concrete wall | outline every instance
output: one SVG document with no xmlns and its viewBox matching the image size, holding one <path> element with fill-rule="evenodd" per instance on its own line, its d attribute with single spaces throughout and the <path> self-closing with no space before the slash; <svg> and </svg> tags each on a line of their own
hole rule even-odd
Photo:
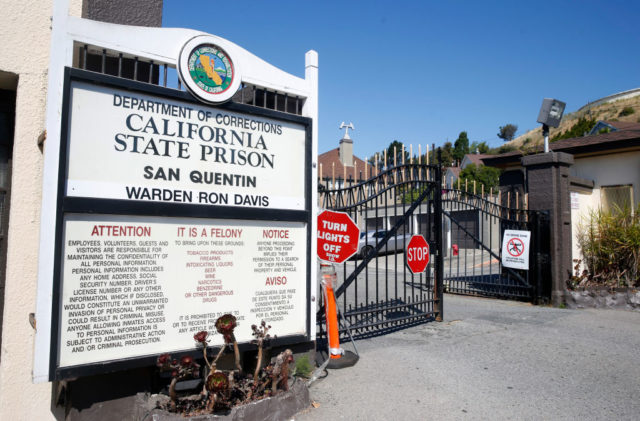
<svg viewBox="0 0 640 421">
<path fill-rule="evenodd" d="M 52 1 L 28 0 L 17 2 L 10 0 L 1 0 L 0 6 L 3 11 L 0 15 L 0 38 L 2 42 L 2 51 L 0 55 L 0 70 L 18 74 L 13 161 L 12 190 L 8 244 L 6 282 L 0 370 L 0 420 L 26 419 L 41 420 L 53 419 L 50 407 L 51 395 L 51 384 L 33 385 L 31 378 L 34 332 L 29 322 L 29 313 L 35 312 L 36 284 L 37 280 L 40 207 L 43 156 L 37 145 L 37 139 L 44 129 L 47 79 L 51 29 Z"/>
<path fill-rule="evenodd" d="M 581 112 L 582 111 L 602 104 L 608 102 L 631 98 L 640 95 L 640 88 L 637 88 L 629 90 L 610 95 L 590 102 L 580 108 L 577 112 Z"/>
<path fill-rule="evenodd" d="M 634 201 L 636 206 L 640 203 L 640 151 L 634 151 L 615 154 L 582 158 L 576 158 L 574 164 L 569 171 L 572 176 L 594 181 L 594 187 L 592 191 L 572 187 L 571 191 L 577 193 L 579 209 L 571 209 L 571 215 L 572 225 L 571 229 L 572 237 L 572 259 L 583 259 L 578 244 L 577 238 L 581 225 L 588 223 L 590 213 L 600 207 L 600 186 L 632 184 Z"/>
<path fill-rule="evenodd" d="M 83 1 L 84 0 L 69 0 L 69 10 L 68 12 L 69 16 L 80 17 L 82 17 Z"/>
<path fill-rule="evenodd" d="M 162 22 L 162 10 L 163 2 L 156 0 L 83 0 L 82 17 L 85 18 L 105 22 L 123 24 L 136 26 L 157 27 L 161 26 Z"/>
<path fill-rule="evenodd" d="M 2 44 L 0 55 L 0 71 L 5 81 L 7 73 L 17 75 L 15 130 L 12 169 L 10 211 L 7 246 L 7 260 L 0 367 L 0 420 L 37 420 L 64 419 L 63 409 L 54 409 L 52 402 L 56 385 L 51 383 L 33 384 L 32 369 L 35 331 L 29 321 L 29 314 L 36 312 L 36 297 L 43 156 L 37 141 L 44 132 L 53 4 L 53 0 L 0 0 L 0 37 Z M 110 23 L 118 20 L 148 26 L 161 24 L 162 2 L 155 0 L 130 2 L 126 1 L 69 0 L 69 15 L 80 16 L 87 13 L 94 19 L 108 18 Z M 36 326 L 45 330 L 49 326 Z"/>
</svg>

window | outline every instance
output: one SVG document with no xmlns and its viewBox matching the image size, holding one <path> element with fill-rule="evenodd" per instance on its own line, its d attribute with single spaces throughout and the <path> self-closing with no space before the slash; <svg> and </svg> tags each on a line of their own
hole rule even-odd
<svg viewBox="0 0 640 421">
<path fill-rule="evenodd" d="M 601 204 L 602 210 L 610 212 L 615 212 L 620 210 L 629 209 L 633 210 L 633 189 L 632 185 L 617 185 L 615 186 L 602 186 L 600 190 L 601 198 Z"/>
</svg>

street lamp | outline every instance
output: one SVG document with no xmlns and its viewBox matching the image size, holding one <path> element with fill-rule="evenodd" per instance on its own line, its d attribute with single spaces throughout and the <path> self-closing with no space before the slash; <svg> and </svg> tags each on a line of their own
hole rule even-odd
<svg viewBox="0 0 640 421">
<path fill-rule="evenodd" d="M 566 104 L 565 103 L 556 99 L 548 98 L 544 98 L 537 121 L 543 125 L 544 147 L 544 151 L 545 153 L 549 152 L 549 127 L 557 128 L 559 126 Z"/>
</svg>

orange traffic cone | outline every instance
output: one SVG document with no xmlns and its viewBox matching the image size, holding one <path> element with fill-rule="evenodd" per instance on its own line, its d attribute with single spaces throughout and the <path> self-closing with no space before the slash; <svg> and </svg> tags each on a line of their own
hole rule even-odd
<svg viewBox="0 0 640 421">
<path fill-rule="evenodd" d="M 330 360 L 328 368 L 342 368 L 352 366 L 357 362 L 358 356 L 349 351 L 345 352 L 340 346 L 339 337 L 339 328 L 337 314 L 337 309 L 334 289 L 337 278 L 336 272 L 333 265 L 321 263 L 322 280 L 325 308 L 326 327 L 329 345 L 329 356 Z"/>
</svg>

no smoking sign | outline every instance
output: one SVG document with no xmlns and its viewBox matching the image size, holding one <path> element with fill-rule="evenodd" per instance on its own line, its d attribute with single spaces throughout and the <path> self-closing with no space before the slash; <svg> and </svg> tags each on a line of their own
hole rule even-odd
<svg viewBox="0 0 640 421">
<path fill-rule="evenodd" d="M 507 246 L 507 251 L 509 255 L 514 257 L 518 257 L 522 255 L 524 251 L 524 245 L 523 241 L 519 238 L 512 238 L 508 241 Z"/>
<path fill-rule="evenodd" d="M 529 257 L 530 231 L 510 230 L 505 230 L 503 238 L 502 249 L 502 265 L 505 267 L 528 270 L 529 268 Z"/>
</svg>

